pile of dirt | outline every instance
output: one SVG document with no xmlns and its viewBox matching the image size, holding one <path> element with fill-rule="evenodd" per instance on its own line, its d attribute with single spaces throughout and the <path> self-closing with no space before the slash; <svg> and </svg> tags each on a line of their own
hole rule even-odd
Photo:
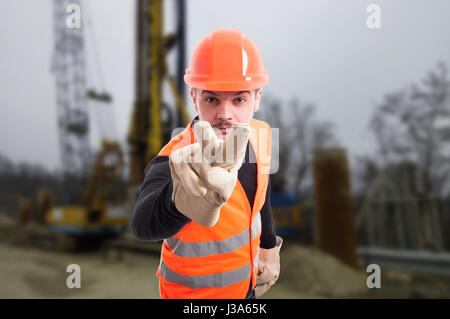
<svg viewBox="0 0 450 319">
<path fill-rule="evenodd" d="M 303 246 L 296 244 L 289 244 L 282 247 L 280 255 L 281 263 L 280 277 L 278 282 L 301 294 L 331 298 L 363 298 L 367 296 L 369 290 L 366 285 L 367 273 L 362 270 L 357 270 L 348 266 L 333 256 L 325 253 L 315 248 Z"/>
<path fill-rule="evenodd" d="M 106 259 L 98 252 L 70 253 L 39 249 L 32 247 L 25 247 L 13 245 L 6 245 L 0 241 L 0 268 L 0 299 L 5 298 L 119 298 L 159 298 L 158 280 L 155 274 L 159 263 L 159 256 L 147 256 L 140 258 L 134 258 L 134 255 L 127 256 L 122 262 Z M 70 274 L 67 270 L 69 264 L 76 264 L 80 266 L 81 272 L 81 288 L 71 289 L 67 287 L 67 279 Z"/>
</svg>

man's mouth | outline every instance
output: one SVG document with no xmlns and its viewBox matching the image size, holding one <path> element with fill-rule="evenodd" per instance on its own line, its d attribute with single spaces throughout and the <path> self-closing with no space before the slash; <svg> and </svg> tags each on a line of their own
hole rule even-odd
<svg viewBox="0 0 450 319">
<path fill-rule="evenodd" d="M 223 135 L 225 135 L 229 132 L 230 128 L 219 128 L 219 129 Z"/>
<path fill-rule="evenodd" d="M 232 125 L 230 124 L 220 123 L 223 125 L 221 126 L 215 126 L 213 127 L 216 132 L 217 136 L 220 138 L 224 139 L 229 132 L 230 132 Z M 219 133 L 220 131 L 220 135 Z"/>
</svg>

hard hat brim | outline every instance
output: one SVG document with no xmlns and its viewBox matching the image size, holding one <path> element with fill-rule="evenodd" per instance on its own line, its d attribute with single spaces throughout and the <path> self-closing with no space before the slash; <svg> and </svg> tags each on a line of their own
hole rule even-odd
<svg viewBox="0 0 450 319">
<path fill-rule="evenodd" d="M 269 81 L 269 75 L 254 77 L 246 77 L 240 80 L 232 81 L 214 81 L 206 79 L 203 77 L 192 77 L 188 75 L 184 76 L 185 83 L 195 88 L 203 90 L 220 91 L 233 91 L 252 90 L 260 88 L 267 84 Z"/>
</svg>

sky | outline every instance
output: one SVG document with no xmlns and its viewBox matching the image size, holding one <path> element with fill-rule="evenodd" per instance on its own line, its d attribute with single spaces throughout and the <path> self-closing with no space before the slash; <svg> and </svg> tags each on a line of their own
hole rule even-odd
<svg viewBox="0 0 450 319">
<path fill-rule="evenodd" d="M 187 62 L 198 40 L 218 28 L 237 28 L 254 40 L 260 50 L 271 80 L 263 90 L 262 108 L 265 96 L 272 96 L 286 102 L 294 98 L 317 105 L 317 119 L 334 122 L 336 135 L 342 146 L 346 147 L 351 157 L 374 153 L 375 145 L 368 124 L 375 105 L 380 102 L 385 94 L 418 82 L 442 60 L 450 67 L 450 2 L 445 0 L 407 0 L 385 1 L 345 0 L 341 1 L 325 0 L 304 1 L 292 0 L 265 1 L 257 0 L 188 0 L 187 5 Z M 55 80 L 50 71 L 53 43 L 52 0 L 0 0 L 0 153 L 12 160 L 38 163 L 52 170 L 60 165 L 57 130 Z M 108 121 L 114 121 L 119 139 L 124 142 L 134 98 L 135 47 L 135 0 L 84 0 L 82 7 L 82 19 L 91 20 L 105 88 L 113 97 L 113 110 Z M 86 38 L 87 77 L 89 86 L 101 88 L 90 38 Z M 381 29 L 369 29 L 366 25 L 369 4 L 378 4 L 381 9 Z M 165 28 L 168 33 L 174 28 L 173 19 L 174 0 L 165 0 Z M 93 146 L 98 146 L 98 132 L 93 114 L 93 130 L 91 138 Z M 186 99 L 191 117 L 195 115 L 192 102 Z"/>
</svg>

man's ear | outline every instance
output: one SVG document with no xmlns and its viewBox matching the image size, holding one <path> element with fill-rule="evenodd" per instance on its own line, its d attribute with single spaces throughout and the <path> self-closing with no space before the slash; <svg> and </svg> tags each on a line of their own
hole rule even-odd
<svg viewBox="0 0 450 319">
<path fill-rule="evenodd" d="M 197 113 L 199 113 L 197 104 L 196 99 L 196 89 L 191 87 L 190 91 L 190 95 L 193 101 L 194 106 Z"/>
<path fill-rule="evenodd" d="M 259 106 L 262 93 L 262 89 L 261 88 L 259 89 L 258 90 L 255 95 L 255 105 L 254 112 L 257 112 L 259 110 Z"/>
</svg>

